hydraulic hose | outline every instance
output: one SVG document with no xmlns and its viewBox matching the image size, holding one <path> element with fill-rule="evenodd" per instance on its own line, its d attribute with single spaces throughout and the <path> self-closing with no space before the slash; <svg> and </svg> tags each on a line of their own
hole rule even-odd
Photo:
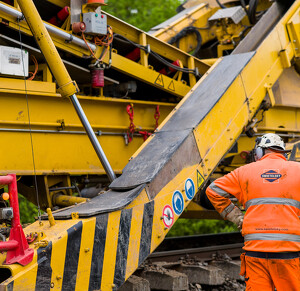
<svg viewBox="0 0 300 291">
<path fill-rule="evenodd" d="M 200 50 L 201 48 L 202 42 L 202 38 L 200 32 L 199 32 L 197 27 L 191 26 L 183 29 L 176 35 L 172 38 L 170 39 L 168 43 L 171 44 L 177 43 L 180 39 L 188 35 L 189 34 L 195 34 L 197 39 L 197 46 L 194 51 L 192 56 L 196 56 Z"/>
</svg>

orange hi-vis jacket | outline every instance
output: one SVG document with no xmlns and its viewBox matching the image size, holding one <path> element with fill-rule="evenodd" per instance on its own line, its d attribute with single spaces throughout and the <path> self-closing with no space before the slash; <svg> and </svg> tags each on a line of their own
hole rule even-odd
<svg viewBox="0 0 300 291">
<path fill-rule="evenodd" d="M 296 252 L 300 250 L 300 164 L 296 162 L 287 161 L 283 155 L 276 153 L 269 153 L 262 157 L 259 161 L 243 166 L 216 180 L 207 188 L 206 194 L 216 209 L 224 218 L 234 207 L 230 199 L 236 197 L 246 210 L 243 223 L 242 232 L 245 242 L 244 249 L 249 251 L 268 252 Z"/>
</svg>

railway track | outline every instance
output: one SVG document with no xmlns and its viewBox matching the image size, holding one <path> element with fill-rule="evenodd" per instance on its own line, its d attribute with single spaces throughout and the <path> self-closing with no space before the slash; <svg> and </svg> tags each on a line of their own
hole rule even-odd
<svg viewBox="0 0 300 291">
<path fill-rule="evenodd" d="M 239 232 L 234 233 L 214 234 L 180 237 L 166 238 L 156 251 L 149 256 L 147 260 L 127 281 L 119 290 L 123 291 L 136 290 L 196 290 L 209 291 L 234 290 L 239 291 L 245 289 L 244 283 L 239 275 L 240 264 L 239 257 L 242 251 L 243 239 Z"/>
<path fill-rule="evenodd" d="M 169 262 L 176 261 L 185 256 L 190 256 L 195 257 L 201 260 L 208 261 L 212 260 L 214 254 L 225 254 L 234 259 L 239 258 L 242 251 L 243 243 L 243 238 L 239 232 L 235 232 L 233 233 L 213 234 L 178 237 L 170 238 L 166 238 L 162 244 L 157 248 L 157 250 L 148 257 L 152 261 L 165 261 Z"/>
</svg>

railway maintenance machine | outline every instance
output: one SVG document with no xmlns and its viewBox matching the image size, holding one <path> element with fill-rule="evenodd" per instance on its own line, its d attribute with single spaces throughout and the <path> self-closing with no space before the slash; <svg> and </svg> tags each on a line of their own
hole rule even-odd
<svg viewBox="0 0 300 291">
<path fill-rule="evenodd" d="M 0 0 L 0 182 L 2 186 L 0 206 L 0 290 L 117 290 L 164 239 L 178 217 L 201 218 L 218 218 L 217 212 L 210 210 L 203 190 L 213 179 L 251 161 L 255 137 L 266 132 L 276 132 L 292 145 L 300 136 L 300 1 L 278 1 L 260 0 L 230 1 L 194 0 L 186 1 L 179 7 L 177 15 L 146 33 L 106 13 L 104 0 Z M 38 206 L 37 220 L 26 227 L 22 226 L 19 213 L 18 192 Z M 299 148 L 296 142 L 290 158 L 299 159 Z"/>
</svg>

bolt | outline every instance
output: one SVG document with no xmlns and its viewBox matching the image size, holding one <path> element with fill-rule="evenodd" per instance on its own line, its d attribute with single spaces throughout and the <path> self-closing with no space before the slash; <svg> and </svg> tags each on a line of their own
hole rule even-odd
<svg viewBox="0 0 300 291">
<path fill-rule="evenodd" d="M 54 288 L 54 284 L 53 281 L 50 285 L 51 288 Z"/>
<path fill-rule="evenodd" d="M 167 230 L 169 228 L 165 227 L 164 230 Z"/>
<path fill-rule="evenodd" d="M 227 130 L 229 133 L 230 129 L 230 128 L 228 128 Z"/>
<path fill-rule="evenodd" d="M 296 40 L 294 38 L 293 42 L 296 43 Z"/>
<path fill-rule="evenodd" d="M 85 248 L 85 251 L 86 253 L 90 251 L 90 248 Z"/>
<path fill-rule="evenodd" d="M 57 275 L 56 278 L 58 280 L 59 280 L 63 278 L 59 275 Z"/>
<path fill-rule="evenodd" d="M 160 237 L 161 239 L 161 235 L 157 235 L 158 240 Z"/>
</svg>

